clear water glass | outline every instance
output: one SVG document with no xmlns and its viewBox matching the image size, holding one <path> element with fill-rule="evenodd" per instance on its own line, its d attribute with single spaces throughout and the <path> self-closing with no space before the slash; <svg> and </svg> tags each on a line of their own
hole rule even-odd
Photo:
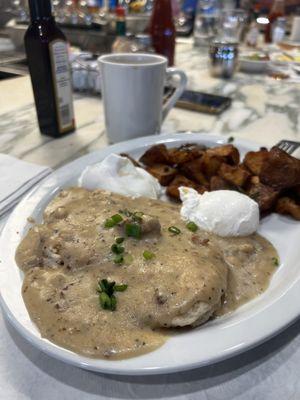
<svg viewBox="0 0 300 400">
<path fill-rule="evenodd" d="M 199 0 L 198 2 L 195 19 L 194 28 L 194 44 L 197 46 L 208 46 L 215 37 L 217 33 L 218 24 L 220 12 L 220 4 L 219 0 Z"/>
<path fill-rule="evenodd" d="M 223 10 L 220 18 L 220 22 L 218 35 L 218 39 L 229 42 L 240 42 L 243 30 L 244 29 L 247 17 L 247 13 L 244 10 L 238 9 L 234 10 Z"/>
</svg>

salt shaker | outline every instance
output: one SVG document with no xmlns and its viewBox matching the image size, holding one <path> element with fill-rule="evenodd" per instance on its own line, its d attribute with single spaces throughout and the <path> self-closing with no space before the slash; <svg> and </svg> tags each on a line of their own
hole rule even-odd
<svg viewBox="0 0 300 400">
<path fill-rule="evenodd" d="M 237 68 L 238 62 L 238 43 L 234 42 L 228 42 L 220 40 L 216 40 L 211 43 L 209 51 L 210 61 L 210 69 L 211 75 L 215 77 L 228 78 L 232 77 Z"/>
</svg>

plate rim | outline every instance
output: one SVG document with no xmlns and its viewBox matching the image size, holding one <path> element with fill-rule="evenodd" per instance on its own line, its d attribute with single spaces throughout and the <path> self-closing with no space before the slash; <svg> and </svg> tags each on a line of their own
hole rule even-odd
<svg viewBox="0 0 300 400">
<path fill-rule="evenodd" d="M 277 328 L 270 331 L 270 329 L 258 338 L 254 338 L 238 347 L 214 356 L 208 360 L 188 363 L 166 367 L 140 368 L 132 368 L 124 370 L 122 367 L 122 361 L 108 361 L 100 359 L 95 360 L 107 363 L 104 367 L 95 366 L 93 362 L 95 359 L 84 357 L 56 345 L 40 337 L 37 337 L 25 327 L 15 317 L 7 305 L 5 300 L 2 295 L 1 286 L 0 281 L 0 305 L 9 321 L 22 336 L 34 346 L 48 355 L 66 363 L 85 369 L 107 374 L 122 375 L 148 375 L 165 374 L 189 370 L 219 362 L 237 355 L 259 345 L 284 330 L 300 316 L 300 311 L 285 314 L 285 321 L 277 324 Z M 96 158 L 104 158 L 107 154 L 124 151 L 124 146 L 132 151 L 136 148 L 145 147 L 145 148 L 157 143 L 195 142 L 201 143 L 227 144 L 228 136 L 199 133 L 193 133 L 185 132 L 183 133 L 175 133 L 144 137 L 112 145 L 85 155 L 69 163 L 58 169 L 33 188 L 30 191 L 21 201 L 17 206 L 8 219 L 2 231 L 0 239 L 0 248 L 2 247 L 6 236 L 9 232 L 10 227 L 19 211 L 32 195 L 41 188 L 56 175 L 60 175 L 74 164 L 80 162 L 85 163 L 89 160 L 96 162 Z M 261 147 L 261 144 L 245 139 L 236 137 L 234 144 L 253 150 Z M 297 282 L 296 281 L 282 297 L 283 298 L 295 288 Z M 115 367 L 116 362 L 120 367 Z M 300 281 L 297 286 L 300 287 Z"/>
</svg>

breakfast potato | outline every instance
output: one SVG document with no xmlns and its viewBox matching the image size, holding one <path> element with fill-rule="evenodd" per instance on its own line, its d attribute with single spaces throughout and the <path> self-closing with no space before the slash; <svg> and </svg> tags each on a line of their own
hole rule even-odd
<svg viewBox="0 0 300 400">
<path fill-rule="evenodd" d="M 231 184 L 229 184 L 229 182 L 219 176 L 212 176 L 210 180 L 210 191 L 221 190 L 233 190 L 233 188 Z"/>
<path fill-rule="evenodd" d="M 182 175 L 177 175 L 167 188 L 166 192 L 168 196 L 169 196 L 174 199 L 179 200 L 180 200 L 179 187 L 183 186 L 195 189 L 196 190 L 200 193 L 204 193 L 206 190 L 206 188 L 190 180 L 184 176 Z"/>
<path fill-rule="evenodd" d="M 148 166 L 152 166 L 156 164 L 170 164 L 169 154 L 168 151 L 167 147 L 163 144 L 160 144 L 153 146 L 145 152 L 139 161 L 143 163 L 144 165 Z"/>
<path fill-rule="evenodd" d="M 263 163 L 259 175 L 261 182 L 274 188 L 279 190 L 292 187 L 300 184 L 300 161 L 277 147 L 273 147 L 270 151 L 267 159 Z"/>
<path fill-rule="evenodd" d="M 259 175 L 261 171 L 263 163 L 268 159 L 269 154 L 268 150 L 264 149 L 259 150 L 261 151 L 253 152 L 248 152 L 245 156 L 243 163 L 251 173 L 255 175 Z"/>
<path fill-rule="evenodd" d="M 267 212 L 272 209 L 276 202 L 280 192 L 269 186 L 265 185 L 259 181 L 259 178 L 255 176 L 255 177 L 251 178 L 251 182 L 246 192 L 246 194 L 258 203 L 261 212 Z"/>
<path fill-rule="evenodd" d="M 209 186 L 209 182 L 202 171 L 203 164 L 202 159 L 203 158 L 199 158 L 181 165 L 180 170 L 180 172 L 184 175 L 189 179 L 191 179 L 202 185 L 206 186 L 207 187 Z"/>
<path fill-rule="evenodd" d="M 168 165 L 158 164 L 156 164 L 150 167 L 146 167 L 146 170 L 153 176 L 158 179 L 159 183 L 163 186 L 167 186 L 175 177 L 178 173 L 176 169 Z"/>
<path fill-rule="evenodd" d="M 201 164 L 200 168 L 205 176 L 209 179 L 213 176 L 218 174 L 218 171 L 221 165 L 226 160 L 221 157 L 215 155 L 207 151 L 203 156 L 201 159 Z"/>
<path fill-rule="evenodd" d="M 220 167 L 218 173 L 219 176 L 233 185 L 240 188 L 244 187 L 247 182 L 251 176 L 250 173 L 243 168 L 239 166 L 233 166 L 223 163 Z"/>
<path fill-rule="evenodd" d="M 238 165 L 240 161 L 240 157 L 239 152 L 237 148 L 230 144 L 226 144 L 228 145 L 224 145 L 208 149 L 206 153 L 210 156 L 215 156 L 220 159 L 224 161 L 223 162 L 227 163 L 231 165 Z"/>
<path fill-rule="evenodd" d="M 300 220 L 300 204 L 297 204 L 295 200 L 291 198 L 287 197 L 281 197 L 277 202 L 276 207 L 275 209 L 277 213 L 282 214 L 286 214 L 292 216 L 295 220 Z"/>
<path fill-rule="evenodd" d="M 180 166 L 181 165 L 201 157 L 205 152 L 206 149 L 205 146 L 198 145 L 192 144 L 187 144 L 183 145 L 178 148 L 172 148 L 168 150 L 169 154 L 169 158 L 172 164 Z"/>
</svg>

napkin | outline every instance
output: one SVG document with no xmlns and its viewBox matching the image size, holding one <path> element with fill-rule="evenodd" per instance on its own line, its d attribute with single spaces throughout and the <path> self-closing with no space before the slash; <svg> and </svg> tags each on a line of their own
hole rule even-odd
<svg viewBox="0 0 300 400">
<path fill-rule="evenodd" d="M 11 156 L 3 154 L 0 154 L 0 217 L 1 217 L 17 204 L 25 193 L 38 182 L 51 173 L 51 169 L 47 167 L 37 165 L 22 161 Z"/>
</svg>

